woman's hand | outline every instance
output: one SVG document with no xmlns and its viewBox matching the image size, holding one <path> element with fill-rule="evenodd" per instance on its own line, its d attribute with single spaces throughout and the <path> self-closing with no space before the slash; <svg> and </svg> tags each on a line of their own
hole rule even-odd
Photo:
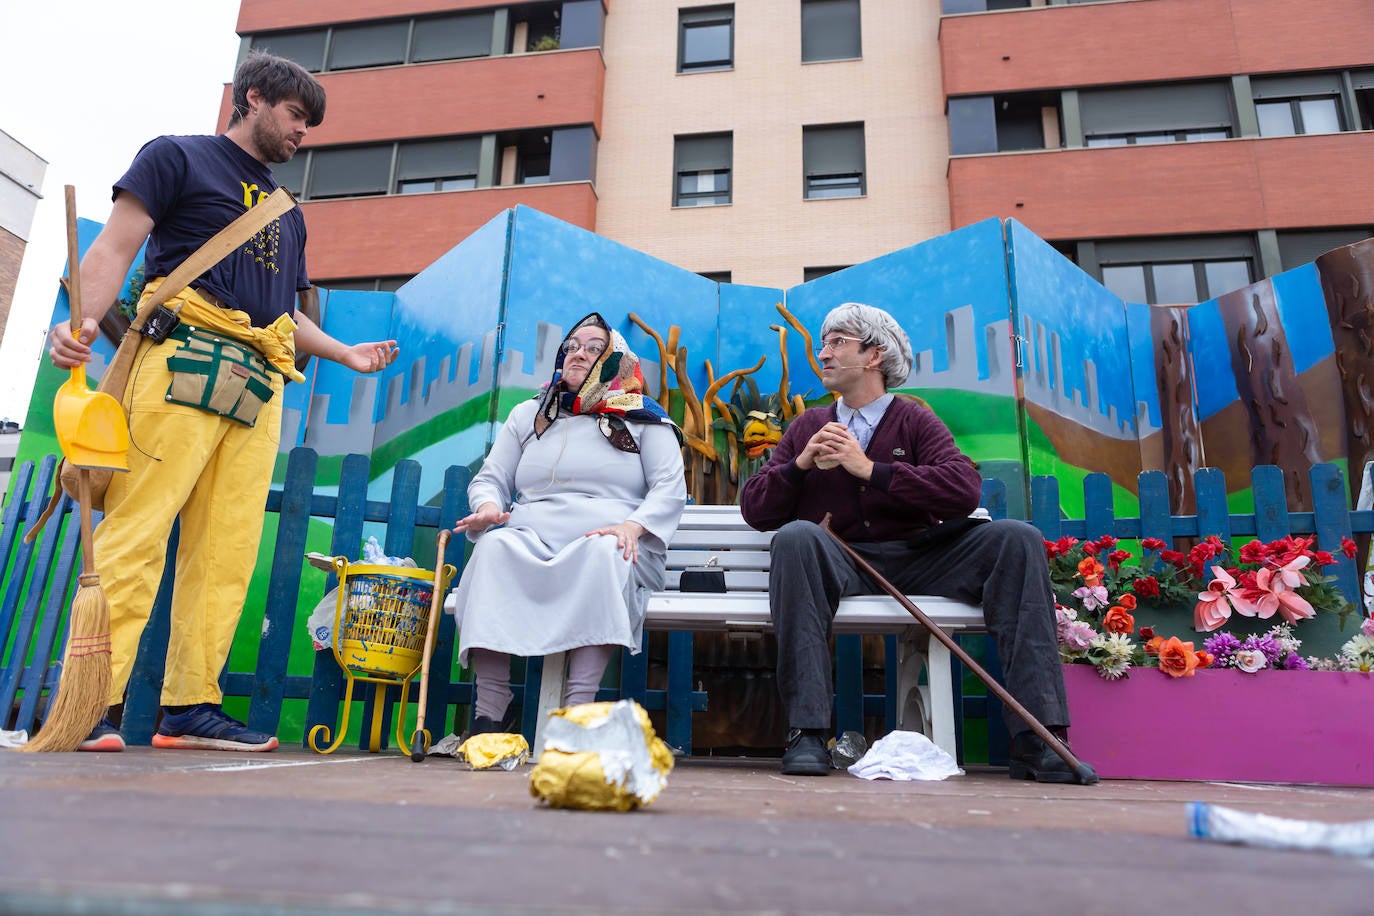
<svg viewBox="0 0 1374 916">
<path fill-rule="evenodd" d="M 500 506 L 494 502 L 488 502 L 480 506 L 476 511 L 457 522 L 452 530 L 456 533 L 481 533 L 493 526 L 503 524 L 509 520 L 510 512 L 501 510 Z"/>
<path fill-rule="evenodd" d="M 637 563 L 638 555 L 638 542 L 645 530 L 644 526 L 634 521 L 627 520 L 618 524 L 595 529 L 587 533 L 586 537 L 601 536 L 614 536 L 625 559 L 629 560 L 633 563 Z"/>
</svg>

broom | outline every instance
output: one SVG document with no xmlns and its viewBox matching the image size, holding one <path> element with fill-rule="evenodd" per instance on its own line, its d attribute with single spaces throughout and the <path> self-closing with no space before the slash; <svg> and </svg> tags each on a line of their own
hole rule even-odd
<svg viewBox="0 0 1374 916">
<path fill-rule="evenodd" d="M 73 460 L 79 471 L 78 498 L 79 502 L 82 568 L 69 617 L 69 632 L 60 682 L 43 725 L 34 739 L 20 749 L 31 752 L 62 752 L 76 750 L 104 715 L 108 706 L 111 678 L 109 606 L 94 566 L 94 557 L 89 470 Z M 74 187 L 67 185 L 66 190 L 68 261 L 68 288 L 73 334 L 79 333 L 82 322 Z M 87 391 L 82 366 L 72 370 L 73 380 L 80 382 L 81 398 L 97 393 Z M 96 394 L 96 400 L 110 397 Z M 58 391 L 59 401 L 65 393 Z M 60 411 L 55 407 L 55 420 Z"/>
</svg>

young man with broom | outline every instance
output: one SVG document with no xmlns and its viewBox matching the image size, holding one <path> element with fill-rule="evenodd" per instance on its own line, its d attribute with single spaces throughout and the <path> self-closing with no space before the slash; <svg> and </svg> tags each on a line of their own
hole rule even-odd
<svg viewBox="0 0 1374 916">
<path fill-rule="evenodd" d="M 981 479 L 971 460 L 958 449 L 948 429 L 928 407 L 897 397 L 889 390 L 905 383 L 914 361 L 908 336 L 890 314 L 871 306 L 848 302 L 829 312 L 821 327 L 822 384 L 837 396 L 835 404 L 811 408 L 792 421 L 766 465 L 746 482 L 739 501 L 745 521 L 759 530 L 778 530 L 771 547 L 770 612 L 778 638 L 778 683 L 790 725 L 782 773 L 823 777 L 831 768 L 825 740 L 831 732 L 833 689 L 828 638 L 841 597 L 882 591 L 835 538 L 818 524 L 829 515 L 830 529 L 904 594 L 934 594 L 981 605 L 1001 658 L 1009 693 L 1060 740 L 1070 720 L 1058 648 L 1053 596 L 1041 534 L 1033 526 L 1017 520 L 979 521 L 968 518 L 980 499 Z M 1045 782 L 1079 782 L 1081 777 L 1010 709 L 1006 718 L 1013 737 L 1011 777 Z"/>
<path fill-rule="evenodd" d="M 80 749 L 121 751 L 125 744 L 114 722 L 161 578 L 173 522 L 182 519 L 159 726 L 152 743 L 157 747 L 270 752 L 278 739 L 250 729 L 222 712 L 219 683 L 255 564 L 264 510 L 279 443 L 283 376 L 302 380 L 294 365 L 294 348 L 369 374 L 386 368 L 396 357 L 395 340 L 343 345 L 295 310 L 298 292 L 310 286 L 305 264 L 306 230 L 299 208 L 286 212 L 166 301 L 181 323 L 167 334 L 145 328 L 123 402 L 130 421 L 129 474 L 115 474 L 104 499 L 105 518 L 94 533 L 96 568 L 110 606 L 111 709 Z M 254 51 L 236 70 L 232 92 L 233 112 L 226 132 L 217 136 L 160 137 L 145 145 L 115 188 L 111 217 L 80 263 L 80 284 L 95 313 L 85 316 L 78 337 L 65 322 L 51 330 L 50 358 L 64 369 L 89 361 L 99 319 L 116 300 L 133 259 L 147 239 L 145 298 L 188 255 L 277 187 L 270 166 L 288 161 L 325 112 L 325 91 L 314 77 L 292 61 Z M 232 391 L 257 391 L 257 395 L 220 396 Z"/>
</svg>

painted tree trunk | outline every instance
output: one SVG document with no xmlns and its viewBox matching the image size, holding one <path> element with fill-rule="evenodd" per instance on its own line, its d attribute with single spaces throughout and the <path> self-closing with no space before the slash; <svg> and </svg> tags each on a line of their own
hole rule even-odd
<svg viewBox="0 0 1374 916">
<path fill-rule="evenodd" d="M 1366 462 L 1374 458 L 1374 351 L 1374 238 L 1329 252 L 1315 261 L 1325 300 L 1334 344 L 1345 418 L 1344 450 L 1348 463 L 1352 505 L 1359 495 L 1363 468 Z"/>
<path fill-rule="evenodd" d="M 1186 311 L 1175 307 L 1159 306 L 1151 309 L 1151 332 L 1155 345 L 1155 375 L 1162 420 L 1163 462 L 1160 468 L 1168 475 L 1171 510 L 1177 514 L 1188 514 L 1196 511 L 1193 475 L 1204 463 L 1201 428 L 1196 412 L 1192 366 L 1188 355 Z"/>
<path fill-rule="evenodd" d="M 1239 401 L 1247 413 L 1251 434 L 1249 465 L 1272 464 L 1283 469 L 1289 507 L 1296 509 L 1313 505 L 1307 476 L 1310 467 L 1322 462 L 1318 429 L 1303 390 L 1298 384 L 1292 352 L 1276 304 L 1272 283 L 1258 283 L 1217 299 L 1224 324 Z"/>
</svg>

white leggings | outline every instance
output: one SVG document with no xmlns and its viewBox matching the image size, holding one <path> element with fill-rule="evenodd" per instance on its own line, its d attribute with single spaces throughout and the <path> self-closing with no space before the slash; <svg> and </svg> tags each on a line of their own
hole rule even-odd
<svg viewBox="0 0 1374 916">
<path fill-rule="evenodd" d="M 476 692 L 475 714 L 499 722 L 503 719 L 512 698 L 510 687 L 510 655 L 486 649 L 474 648 L 469 651 L 469 659 L 474 672 Z M 568 652 L 568 667 L 563 698 L 563 706 L 576 705 L 594 700 L 606 667 L 617 646 L 607 645 L 594 645 L 575 648 Z"/>
</svg>

